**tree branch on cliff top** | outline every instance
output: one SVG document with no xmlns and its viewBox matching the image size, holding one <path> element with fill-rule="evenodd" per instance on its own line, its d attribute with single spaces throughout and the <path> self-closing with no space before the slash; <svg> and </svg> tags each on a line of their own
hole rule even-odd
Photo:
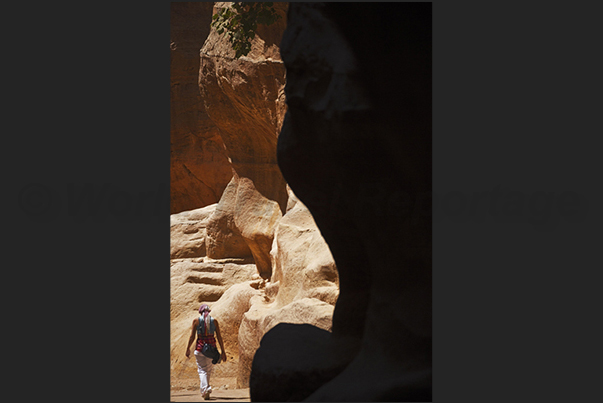
<svg viewBox="0 0 603 403">
<path fill-rule="evenodd" d="M 220 35 L 226 34 L 231 44 L 234 51 L 235 49 L 235 58 L 237 59 L 248 54 L 251 49 L 251 41 L 255 36 L 258 24 L 269 26 L 275 22 L 280 18 L 273 6 L 273 2 L 235 2 L 231 7 L 220 9 L 217 13 L 212 16 L 212 21 L 211 26 L 215 28 Z"/>
</svg>

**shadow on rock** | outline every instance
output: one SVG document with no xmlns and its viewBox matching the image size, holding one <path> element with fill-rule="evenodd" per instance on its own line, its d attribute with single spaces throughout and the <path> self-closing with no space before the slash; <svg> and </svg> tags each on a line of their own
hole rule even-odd
<svg viewBox="0 0 603 403">
<path fill-rule="evenodd" d="M 301 401 L 305 399 L 324 384 L 336 377 L 349 363 L 353 348 L 344 342 L 336 342 L 331 333 L 314 326 L 306 324 L 298 324 L 282 323 L 277 325 L 265 334 L 253 359 L 250 381 L 250 396 L 252 401 Z"/>
</svg>

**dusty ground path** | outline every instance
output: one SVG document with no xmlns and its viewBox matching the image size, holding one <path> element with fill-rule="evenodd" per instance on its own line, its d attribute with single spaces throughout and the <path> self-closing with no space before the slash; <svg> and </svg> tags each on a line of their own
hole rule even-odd
<svg viewBox="0 0 603 403">
<path fill-rule="evenodd" d="M 170 401 L 173 402 L 250 402 L 249 389 L 234 389 L 216 390 L 212 392 L 209 400 L 203 400 L 199 390 L 187 390 L 171 391 L 170 395 L 171 395 Z"/>
</svg>

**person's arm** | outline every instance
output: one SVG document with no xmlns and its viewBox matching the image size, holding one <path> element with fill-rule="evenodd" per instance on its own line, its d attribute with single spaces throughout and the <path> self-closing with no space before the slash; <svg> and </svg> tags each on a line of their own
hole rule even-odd
<svg viewBox="0 0 603 403">
<path fill-rule="evenodd" d="M 192 329 L 191 330 L 191 334 L 188 341 L 186 352 L 186 357 L 188 358 L 190 355 L 190 349 L 191 345 L 194 341 L 197 328 L 198 324 L 198 318 L 195 318 L 193 321 Z"/>
<path fill-rule="evenodd" d="M 219 327 L 218 321 L 214 318 L 214 322 L 216 334 L 221 350 L 221 358 L 224 363 L 227 359 L 223 342 Z"/>
</svg>

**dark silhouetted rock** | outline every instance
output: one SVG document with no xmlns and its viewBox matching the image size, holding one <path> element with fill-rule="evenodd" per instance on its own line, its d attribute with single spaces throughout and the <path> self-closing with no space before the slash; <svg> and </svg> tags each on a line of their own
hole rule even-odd
<svg viewBox="0 0 603 403">
<path fill-rule="evenodd" d="M 334 345 L 330 332 L 308 324 L 302 324 L 280 323 L 267 332 L 262 339 L 258 350 L 253 361 L 249 387 L 253 401 L 301 401 L 309 396 L 311 392 L 332 379 L 342 371 L 345 367 L 340 359 L 334 359 L 336 354 L 346 354 Z M 277 385 L 269 389 L 264 385 L 267 381 L 269 385 Z"/>
<path fill-rule="evenodd" d="M 288 25 L 281 44 L 281 53 L 287 69 L 286 93 L 288 108 L 278 142 L 278 162 L 287 183 L 309 210 L 329 247 L 338 269 L 340 292 L 333 316 L 331 336 L 315 336 L 292 330 L 264 340 L 253 361 L 251 401 L 283 401 L 303 399 L 310 401 L 431 401 L 431 205 L 428 196 L 431 191 L 431 3 L 291 3 L 288 15 Z M 315 355 L 315 343 L 298 342 L 304 334 L 321 346 L 336 346 L 346 353 Z M 273 357 L 289 358 L 312 356 L 313 361 L 297 365 Z M 314 376 L 310 367 L 342 370 L 337 374 Z M 298 386 L 288 393 L 294 376 Z"/>
</svg>

